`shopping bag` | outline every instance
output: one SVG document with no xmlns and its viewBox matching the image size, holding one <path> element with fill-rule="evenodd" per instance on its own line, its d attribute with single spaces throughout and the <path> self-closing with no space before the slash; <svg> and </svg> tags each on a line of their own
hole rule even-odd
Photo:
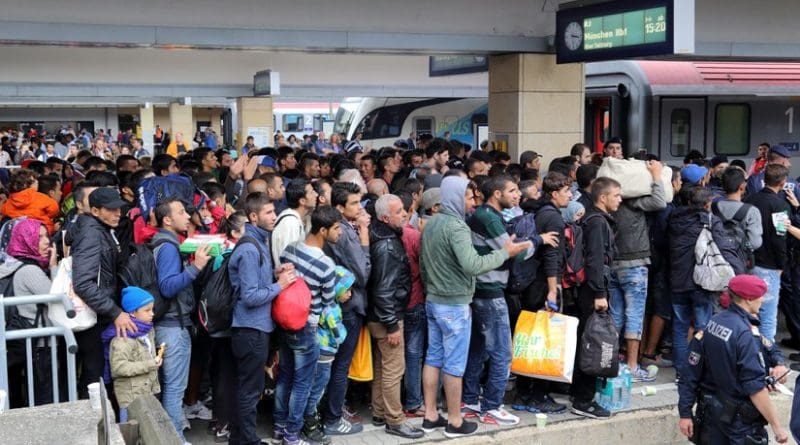
<svg viewBox="0 0 800 445">
<path fill-rule="evenodd" d="M 68 318 L 63 304 L 59 303 L 50 303 L 48 309 L 48 317 L 52 324 L 65 327 L 75 332 L 79 332 L 93 327 L 97 322 L 97 317 L 95 312 L 79 297 L 75 293 L 72 286 L 72 257 L 67 257 L 62 260 L 52 281 L 50 293 L 56 295 L 66 294 L 73 304 L 76 314 L 74 318 Z"/>
<path fill-rule="evenodd" d="M 355 381 L 366 382 L 373 380 L 373 369 L 372 354 L 371 337 L 367 328 L 364 325 L 361 329 L 359 337 L 348 374 L 349 378 Z"/>
<path fill-rule="evenodd" d="M 576 350 L 578 319 L 557 313 L 522 311 L 516 325 L 513 341 L 513 347 L 511 372 L 520 375 L 554 381 L 570 383 L 572 380 Z"/>
</svg>

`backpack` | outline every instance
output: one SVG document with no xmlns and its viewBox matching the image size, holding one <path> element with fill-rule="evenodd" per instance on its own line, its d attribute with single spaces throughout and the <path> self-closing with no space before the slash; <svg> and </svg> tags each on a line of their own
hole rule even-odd
<svg viewBox="0 0 800 445">
<path fill-rule="evenodd" d="M 735 275 L 733 268 L 723 256 L 718 245 L 714 240 L 710 229 L 712 213 L 708 213 L 708 223 L 704 225 L 699 235 L 695 245 L 695 263 L 693 273 L 693 281 L 704 290 L 715 292 L 725 290 L 729 282 Z"/>
<path fill-rule="evenodd" d="M 37 309 L 35 318 L 33 323 L 28 319 L 20 314 L 17 306 L 4 306 L 5 326 L 5 331 L 29 329 L 45 326 L 45 317 L 44 315 L 47 304 L 37 304 Z M 9 366 L 23 365 L 26 361 L 26 346 L 23 340 L 7 341 L 7 361 Z M 13 281 L 15 275 L 17 271 L 29 264 L 35 264 L 32 262 L 22 261 L 18 268 L 10 274 L 0 279 L 0 293 L 6 298 L 15 296 Z"/>
<path fill-rule="evenodd" d="M 606 310 L 605 312 L 594 312 L 588 319 L 580 340 L 579 369 L 586 375 L 598 377 L 617 377 L 619 369 L 619 335 L 613 320 Z"/>
<path fill-rule="evenodd" d="M 183 202 L 187 209 L 187 213 L 192 213 L 194 206 L 194 200 L 195 188 L 190 178 L 179 174 L 173 174 L 165 176 L 156 176 L 145 179 L 141 182 L 138 189 L 139 203 L 139 207 L 143 216 L 150 215 L 150 211 L 155 208 L 158 203 L 164 199 L 175 198 L 179 199 Z"/>
<path fill-rule="evenodd" d="M 20 221 L 27 219 L 28 218 L 24 216 L 12 219 L 8 218 L 3 219 L 0 226 L 0 263 L 4 263 L 8 258 L 6 251 L 11 238 L 13 227 Z M 4 289 L 1 287 L 0 285 L 0 289 Z"/>
<path fill-rule="evenodd" d="M 582 223 L 566 223 L 564 231 L 565 244 L 564 259 L 564 272 L 562 276 L 562 287 L 566 289 L 579 286 L 585 281 L 585 271 L 584 269 L 585 263 L 583 243 L 583 230 Z"/>
<path fill-rule="evenodd" d="M 734 242 L 737 247 L 736 252 L 737 256 L 742 260 L 746 268 L 749 269 L 754 265 L 754 252 L 749 243 L 746 232 L 744 221 L 752 205 L 744 203 L 743 202 L 731 219 L 726 219 L 719 210 L 718 203 L 714 202 L 712 205 L 712 212 L 719 217 L 723 224 L 723 227 L 726 233 Z"/>
<path fill-rule="evenodd" d="M 229 261 L 234 251 L 244 244 L 254 244 L 259 252 L 259 266 L 263 265 L 264 255 L 254 238 L 249 236 L 244 236 L 239 240 L 234 249 L 223 254 L 223 262 L 215 272 L 211 266 L 206 267 L 196 282 L 202 283 L 202 288 L 199 292 L 198 313 L 199 322 L 210 335 L 230 329 L 232 322 L 233 310 L 237 299 L 229 275 Z"/>
<path fill-rule="evenodd" d="M 536 279 L 537 261 L 534 254 L 522 261 L 511 261 L 509 267 L 509 277 L 507 290 L 514 295 L 522 292 Z M 533 241 L 538 236 L 538 232 L 536 226 L 534 213 L 527 213 L 517 216 L 505 223 L 508 235 L 515 235 L 518 242 L 529 240 Z"/>
<path fill-rule="evenodd" d="M 167 300 L 162 297 L 160 292 L 158 276 L 154 254 L 155 249 L 163 244 L 173 242 L 166 239 L 160 239 L 148 245 L 129 244 L 127 247 L 127 259 L 120 267 L 118 275 L 123 287 L 134 286 L 147 290 L 154 298 L 154 320 L 158 320 L 164 316 L 169 308 L 171 300 Z"/>
</svg>

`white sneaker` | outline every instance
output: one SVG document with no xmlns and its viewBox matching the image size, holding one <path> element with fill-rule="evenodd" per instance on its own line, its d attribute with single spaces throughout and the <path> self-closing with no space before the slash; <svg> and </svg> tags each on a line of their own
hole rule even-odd
<svg viewBox="0 0 800 445">
<path fill-rule="evenodd" d="M 191 430 L 191 425 L 189 421 L 186 417 L 185 414 L 183 420 L 182 424 L 182 428 L 184 431 L 189 430 Z"/>
<path fill-rule="evenodd" d="M 510 413 L 501 406 L 498 409 L 490 410 L 480 415 L 480 421 L 485 424 L 496 425 L 514 425 L 519 424 L 520 418 Z"/>
<path fill-rule="evenodd" d="M 462 401 L 461 408 L 461 412 L 464 418 L 473 418 L 478 417 L 481 411 L 480 403 L 472 404 L 467 404 Z"/>
<path fill-rule="evenodd" d="M 183 445 L 193 445 L 189 442 L 183 442 Z"/>
<path fill-rule="evenodd" d="M 207 421 L 212 420 L 213 416 L 211 411 L 204 405 L 199 401 L 193 405 L 189 406 L 184 404 L 184 412 L 187 419 L 196 419 L 203 420 Z"/>
</svg>

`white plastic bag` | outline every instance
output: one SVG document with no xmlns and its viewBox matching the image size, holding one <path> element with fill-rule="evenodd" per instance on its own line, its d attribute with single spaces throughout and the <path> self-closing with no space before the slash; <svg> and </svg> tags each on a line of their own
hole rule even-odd
<svg viewBox="0 0 800 445">
<path fill-rule="evenodd" d="M 51 294 L 66 294 L 70 299 L 74 306 L 76 314 L 74 318 L 68 318 L 63 304 L 59 303 L 50 303 L 48 311 L 48 317 L 54 325 L 62 326 L 76 332 L 84 331 L 96 325 L 97 321 L 97 315 L 87 304 L 74 293 L 72 286 L 72 258 L 68 257 L 63 259 L 59 265 L 56 275 L 53 278 L 50 291 Z"/>
<path fill-rule="evenodd" d="M 648 170 L 645 161 L 630 159 L 619 159 L 607 157 L 603 161 L 602 165 L 597 172 L 597 177 L 607 177 L 617 180 L 621 185 L 622 199 L 636 198 L 651 195 L 652 176 Z M 661 178 L 662 187 L 664 188 L 666 201 L 671 202 L 673 198 L 673 192 L 671 184 L 672 176 L 672 169 L 665 166 L 662 171 Z"/>
<path fill-rule="evenodd" d="M 704 225 L 699 235 L 695 245 L 695 264 L 693 272 L 693 279 L 696 284 L 707 291 L 718 292 L 726 289 L 730 280 L 736 275 L 732 267 L 724 257 L 715 241 L 709 228 L 711 221 L 711 214 L 709 214 L 709 225 Z"/>
</svg>

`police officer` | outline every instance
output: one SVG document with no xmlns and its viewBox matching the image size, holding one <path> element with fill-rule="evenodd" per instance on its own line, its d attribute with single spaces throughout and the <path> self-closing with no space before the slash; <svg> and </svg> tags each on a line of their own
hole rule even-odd
<svg viewBox="0 0 800 445">
<path fill-rule="evenodd" d="M 768 444 L 768 437 L 764 425 L 770 424 L 779 444 L 788 441 L 787 433 L 781 426 L 774 407 L 769 398 L 769 391 L 776 381 L 785 382 L 787 369 L 781 351 L 759 334 L 757 316 L 768 286 L 763 280 L 751 275 L 738 275 L 729 282 L 727 295 L 723 293 L 723 299 L 730 299 L 729 308 L 711 318 L 704 331 L 699 331 L 691 342 L 686 370 L 679 381 L 679 426 L 682 433 L 697 444 Z M 698 406 L 693 420 L 692 409 L 696 401 Z"/>
</svg>

